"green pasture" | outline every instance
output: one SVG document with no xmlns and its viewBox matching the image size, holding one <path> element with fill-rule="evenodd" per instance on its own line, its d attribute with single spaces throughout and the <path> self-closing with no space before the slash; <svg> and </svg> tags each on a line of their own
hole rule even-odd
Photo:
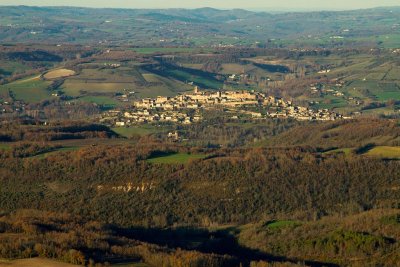
<svg viewBox="0 0 400 267">
<path fill-rule="evenodd" d="M 99 105 L 114 107 L 121 103 L 111 97 L 107 96 L 84 96 L 77 99 L 80 101 L 82 101 L 91 103 L 95 103 Z"/>
<path fill-rule="evenodd" d="M 17 100 L 21 100 L 28 103 L 36 103 L 47 99 L 51 97 L 51 92 L 47 89 L 51 84 L 51 82 L 41 80 L 37 77 L 33 78 L 16 81 L 5 85 L 0 86 L 0 91 L 11 91 L 13 97 Z"/>
<path fill-rule="evenodd" d="M 19 62 L 2 60 L 1 62 L 0 60 L 0 74 L 5 74 L 9 73 L 10 74 L 5 76 L 8 76 L 14 73 L 20 73 L 30 69 L 31 68 Z"/>
<path fill-rule="evenodd" d="M 0 150 L 9 150 L 11 148 L 10 144 L 4 143 L 0 143 Z"/>
<path fill-rule="evenodd" d="M 222 87 L 223 83 L 215 79 L 212 79 L 208 77 L 200 76 L 192 74 L 183 70 L 176 69 L 166 70 L 165 73 L 168 76 L 181 81 L 193 82 L 205 88 L 217 89 Z"/>
<path fill-rule="evenodd" d="M 147 124 L 149 125 L 145 125 L 126 127 L 118 127 L 112 128 L 113 131 L 118 134 L 124 137 L 129 138 L 136 135 L 140 135 L 141 136 L 150 134 L 158 132 L 161 130 L 165 130 L 165 128 L 158 128 L 157 126 L 151 125 Z"/>
<path fill-rule="evenodd" d="M 83 94 L 109 93 L 121 93 L 124 89 L 131 88 L 133 84 L 125 83 L 118 83 L 88 82 L 78 81 L 66 80 L 62 86 L 62 91 L 67 95 L 75 97 L 80 96 Z"/>
</svg>

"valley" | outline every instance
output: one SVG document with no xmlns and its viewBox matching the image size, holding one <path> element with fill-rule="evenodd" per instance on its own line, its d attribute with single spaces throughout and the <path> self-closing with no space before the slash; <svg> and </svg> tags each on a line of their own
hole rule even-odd
<svg viewBox="0 0 400 267">
<path fill-rule="evenodd" d="M 235 9 L 126 9 L 63 7 L 3 6 L 0 2 L 0 266 L 70 266 L 191 267 L 398 266 L 400 261 L 400 7 L 387 7 L 357 10 L 267 13 Z"/>
</svg>

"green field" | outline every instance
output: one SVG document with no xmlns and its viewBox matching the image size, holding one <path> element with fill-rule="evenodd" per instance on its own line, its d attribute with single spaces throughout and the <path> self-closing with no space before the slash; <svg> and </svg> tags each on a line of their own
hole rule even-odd
<svg viewBox="0 0 400 267">
<path fill-rule="evenodd" d="M 151 97 L 153 98 L 159 96 L 174 96 L 179 93 L 189 91 L 193 89 L 193 87 L 175 79 L 171 78 L 163 77 L 159 75 L 152 73 L 144 73 L 143 76 L 147 82 L 152 83 L 149 85 L 141 88 L 137 88 L 137 94 L 141 97 Z"/>
<path fill-rule="evenodd" d="M 0 143 L 0 150 L 8 150 L 12 147 L 8 144 L 4 143 Z"/>
<path fill-rule="evenodd" d="M 79 101 L 82 101 L 91 103 L 95 103 L 102 106 L 112 108 L 118 105 L 121 102 L 119 102 L 111 97 L 105 96 L 86 96 L 78 98 Z"/>
<path fill-rule="evenodd" d="M 141 136 L 151 134 L 157 132 L 161 131 L 159 130 L 165 131 L 165 127 L 162 128 L 162 129 L 152 125 L 139 125 L 141 126 L 124 127 L 118 127 L 112 128 L 113 131 L 118 134 L 124 137 L 129 138 L 136 135 L 140 135 Z"/>
<path fill-rule="evenodd" d="M 126 83 L 118 83 L 96 82 L 89 82 L 68 80 L 62 85 L 62 91 L 67 95 L 75 97 L 80 96 L 83 94 L 106 93 L 121 93 L 124 89 L 128 88 L 132 88 L 132 84 Z"/>
<path fill-rule="evenodd" d="M 389 59 L 382 60 L 382 59 L 365 55 L 353 55 L 346 59 L 349 61 L 344 65 L 337 62 L 338 67 L 332 67 L 331 71 L 325 75 L 328 77 L 333 78 L 341 77 L 346 84 L 341 88 L 335 88 L 344 93 L 346 96 L 359 98 L 363 100 L 385 102 L 392 99 L 400 99 L 400 69 L 396 61 Z M 322 64 L 331 64 L 335 62 L 335 58 L 327 57 L 319 59 L 308 57 L 308 60 L 319 62 Z M 322 105 L 321 107 L 333 108 L 337 106 L 337 104 L 341 105 L 341 103 L 337 103 L 334 105 Z M 324 99 L 329 98 L 329 96 L 325 96 Z M 315 75 L 320 76 L 320 74 Z"/>
<path fill-rule="evenodd" d="M 82 71 L 77 75 L 68 79 L 71 81 L 83 82 L 104 83 L 133 83 L 137 81 L 145 81 L 136 67 L 122 67 L 114 68 L 110 69 L 105 67 L 103 68 L 92 69 L 90 68 L 86 69 L 82 69 Z M 102 63 L 98 61 L 97 65 L 102 65 Z M 117 64 L 121 64 L 121 62 L 114 62 Z M 80 65 L 83 67 L 86 65 Z M 110 64 L 109 62 L 106 63 Z"/>
<path fill-rule="evenodd" d="M 380 83 L 378 88 L 380 89 L 374 92 L 378 100 L 382 101 L 386 101 L 391 99 L 395 99 L 396 100 L 400 99 L 400 86 L 395 83 Z"/>
<path fill-rule="evenodd" d="M 31 68 L 19 62 L 2 60 L 0 62 L 0 75 L 2 74 L 6 76 L 9 76 L 15 73 L 21 73 L 25 71 L 30 69 Z"/>
<path fill-rule="evenodd" d="M 346 100 L 342 98 L 329 95 L 323 98 L 314 99 L 320 103 L 317 104 L 315 104 L 311 107 L 314 109 L 327 109 L 342 108 L 347 106 L 347 104 Z"/>
<path fill-rule="evenodd" d="M 34 77 L 28 79 L 20 80 L 15 82 L 0 86 L 0 91 L 11 91 L 13 96 L 17 100 L 21 100 L 30 103 L 35 103 L 51 98 L 51 92 L 47 89 L 51 82 L 40 80 L 39 77 Z"/>
<path fill-rule="evenodd" d="M 278 229 L 286 227 L 292 227 L 300 225 L 301 223 L 295 221 L 287 220 L 274 220 L 274 221 L 267 222 L 265 226 L 269 229 Z"/>
<path fill-rule="evenodd" d="M 382 35 L 374 36 L 362 38 L 354 38 L 355 41 L 372 41 L 378 44 L 380 44 L 381 47 L 386 48 L 399 48 L 400 39 L 400 35 L 398 34 L 386 34 Z"/>
<path fill-rule="evenodd" d="M 186 70 L 180 69 L 167 69 L 163 71 L 164 76 L 166 77 L 176 79 L 183 82 L 193 82 L 198 85 L 204 88 L 211 89 L 218 89 L 222 87 L 223 83 L 209 76 L 201 75 L 199 74 L 201 73 L 195 74 L 190 73 Z"/>
<path fill-rule="evenodd" d="M 206 155 L 198 154 L 197 154 L 177 153 L 176 154 L 172 154 L 155 157 L 148 159 L 147 162 L 157 164 L 185 164 L 194 159 L 202 159 L 206 157 Z"/>
<path fill-rule="evenodd" d="M 66 79 L 61 88 L 66 95 L 76 97 L 84 95 L 109 94 L 121 93 L 125 90 L 136 92 L 136 95 L 141 98 L 163 96 L 175 96 L 180 92 L 184 92 L 192 89 L 192 87 L 171 77 L 165 77 L 151 73 L 142 73 L 142 71 L 135 67 L 122 67 L 115 69 L 83 69 L 79 75 Z M 88 101 L 100 104 L 101 100 L 90 100 Z M 116 103 L 107 103 L 111 105 Z"/>
<path fill-rule="evenodd" d="M 377 146 L 368 151 L 365 155 L 375 157 L 385 158 L 392 159 L 400 159 L 400 147 L 382 146 Z"/>
</svg>

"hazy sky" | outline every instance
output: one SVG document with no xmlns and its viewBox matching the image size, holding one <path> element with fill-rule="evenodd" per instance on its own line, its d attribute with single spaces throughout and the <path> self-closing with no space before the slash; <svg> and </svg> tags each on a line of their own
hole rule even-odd
<svg viewBox="0 0 400 267">
<path fill-rule="evenodd" d="M 323 0 L 283 0 L 279 1 L 271 0 L 0 0 L 0 5 L 26 5 L 49 6 L 59 6 L 63 5 L 74 6 L 103 7 L 141 8 L 172 8 L 179 7 L 184 8 L 211 7 L 227 9 L 237 8 L 269 10 L 267 9 L 280 10 L 309 10 L 332 9 L 351 9 L 366 8 L 382 6 L 400 6 L 400 0 L 333 0 L 329 1 Z"/>
</svg>

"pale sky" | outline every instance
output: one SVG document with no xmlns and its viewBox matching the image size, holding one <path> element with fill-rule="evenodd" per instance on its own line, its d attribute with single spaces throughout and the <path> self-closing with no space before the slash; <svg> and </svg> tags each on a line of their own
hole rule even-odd
<svg viewBox="0 0 400 267">
<path fill-rule="evenodd" d="M 385 6 L 400 6 L 400 0 L 333 0 L 329 1 L 323 0 L 283 0 L 279 1 L 271 0 L 0 0 L 0 5 L 20 5 L 43 6 L 75 6 L 98 7 L 136 8 L 187 8 L 210 7 L 223 9 L 242 8 L 246 9 L 275 10 L 325 10 L 356 9 Z"/>
</svg>

